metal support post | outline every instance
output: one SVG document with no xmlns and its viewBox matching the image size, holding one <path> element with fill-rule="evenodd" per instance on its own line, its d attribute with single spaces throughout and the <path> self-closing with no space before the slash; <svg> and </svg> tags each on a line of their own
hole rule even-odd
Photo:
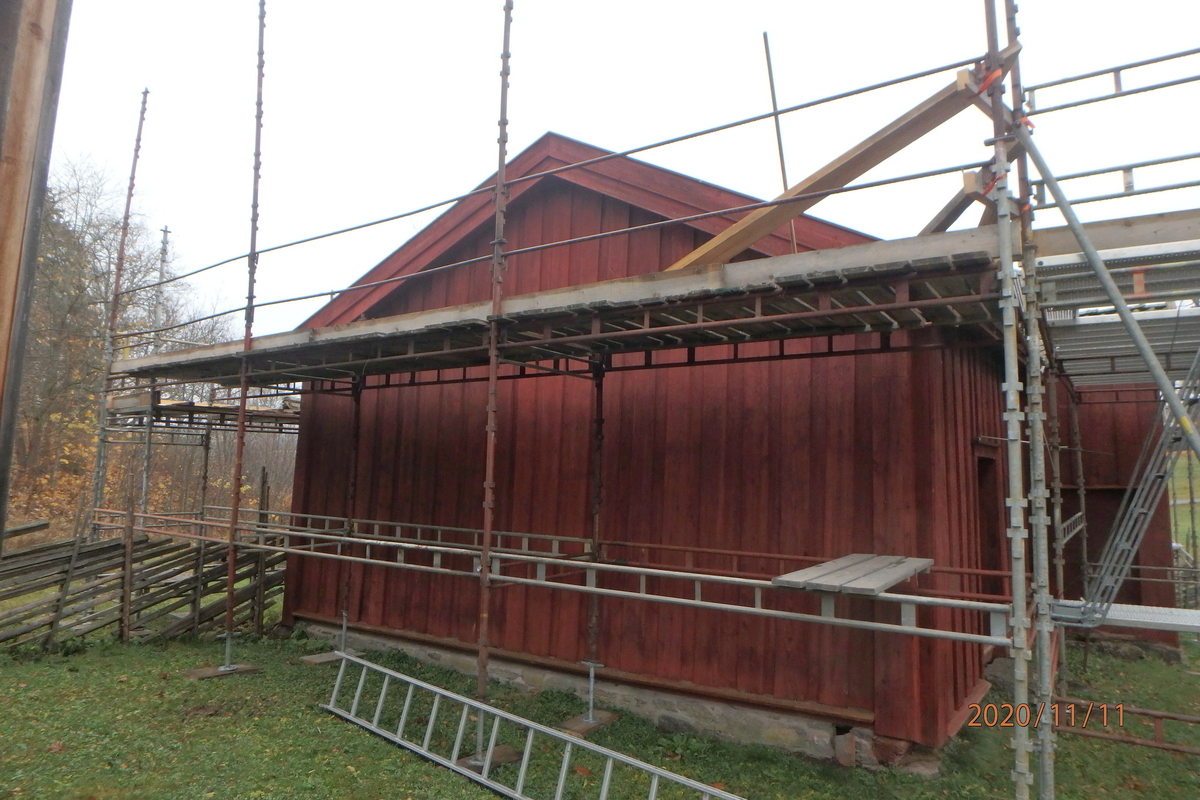
<svg viewBox="0 0 1200 800">
<path fill-rule="evenodd" d="M 591 476 L 591 557 L 593 561 L 599 560 L 601 553 L 601 524 L 603 473 L 604 382 L 605 362 L 598 357 L 592 360 L 592 373 L 594 413 L 592 431 Z M 593 593 L 589 598 L 589 610 L 587 628 L 588 661 L 595 663 L 598 659 L 599 622 L 599 595 Z"/>
<path fill-rule="evenodd" d="M 351 439 L 349 451 L 351 462 L 348 469 L 348 477 L 345 501 L 346 518 L 345 523 L 346 537 L 353 537 L 355 522 L 355 509 L 357 501 L 358 464 L 361 430 L 361 410 L 362 378 L 355 378 L 351 388 L 351 396 L 353 404 Z M 339 603 L 342 625 L 340 640 L 340 649 L 345 652 L 350 598 L 350 585 L 355 565 L 344 561 L 337 566 L 339 581 Z"/>
<path fill-rule="evenodd" d="M 92 541 L 99 540 L 99 529 L 91 518 L 95 508 L 102 507 L 107 475 L 107 462 L 108 454 L 107 427 L 108 423 L 107 394 L 115 352 L 115 338 L 119 319 L 121 291 L 133 197 L 149 90 L 143 89 L 132 163 L 113 277 L 111 298 L 109 305 L 103 352 L 103 365 L 99 395 L 97 453 L 94 467 L 92 505 L 89 514 Z"/>
<path fill-rule="evenodd" d="M 586 715 L 582 721 L 586 723 L 592 724 L 598 721 L 594 713 L 595 703 L 594 704 L 595 692 L 595 669 L 603 667 L 603 664 L 593 660 L 581 662 L 588 667 L 588 710 Z"/>
<path fill-rule="evenodd" d="M 150 489 L 150 478 L 152 463 L 152 441 L 156 401 L 156 378 L 151 378 L 146 414 L 144 416 L 145 432 L 142 473 L 140 510 L 143 515 L 148 512 Z M 153 335 L 151 350 L 156 354 L 161 351 L 162 337 L 158 329 L 162 327 L 161 321 L 163 297 L 162 283 L 164 279 L 168 254 L 168 228 L 164 226 L 159 254 L 158 271 L 158 280 L 152 305 L 152 329 L 157 332 Z"/>
<path fill-rule="evenodd" d="M 1050 445 L 1049 449 L 1051 473 L 1051 516 L 1053 528 L 1055 579 L 1055 596 L 1060 599 L 1065 598 L 1065 540 L 1063 528 L 1062 498 L 1062 462 L 1061 458 L 1062 444 L 1058 391 L 1061 378 L 1052 368 L 1049 372 L 1048 388 L 1049 424 Z M 1060 634 L 1056 656 L 1059 676 L 1058 686 L 1060 695 L 1066 695 L 1066 634 Z"/>
<path fill-rule="evenodd" d="M 989 91 L 993 110 L 994 158 L 995 183 L 993 197 L 996 207 L 1001 293 L 1000 303 L 1002 327 L 1006 437 L 1005 447 L 1008 489 L 1006 502 L 1009 519 L 1007 534 L 1011 544 L 1010 557 L 1012 593 L 1012 626 L 1014 673 L 1013 705 L 1018 708 L 1029 702 L 1028 670 L 1030 657 L 1028 642 L 1029 619 L 1026 604 L 1026 548 L 1024 462 L 1022 450 L 1022 426 L 1020 364 L 1018 344 L 1018 303 L 1012 237 L 1012 205 L 1008 187 L 1009 164 L 1004 139 L 1007 133 L 1002 113 L 1001 81 L 994 81 Z M 1026 726 L 1014 726 L 1013 731 L 1014 769 L 1012 773 L 1015 797 L 1019 800 L 1027 800 L 1031 783 L 1029 733 Z M 999 44 L 995 0 L 984 0 L 989 52 L 986 70 L 999 69 Z"/>
<path fill-rule="evenodd" d="M 1194 455 L 1188 450 L 1185 454 L 1187 458 L 1186 468 L 1187 472 L 1189 507 L 1189 516 L 1190 534 L 1188 540 L 1190 544 L 1190 549 L 1194 570 L 1200 569 L 1200 560 L 1198 560 L 1197 545 L 1196 516 L 1195 504 Z"/>
<path fill-rule="evenodd" d="M 1045 413 L 1043 399 L 1043 343 L 1041 337 L 1041 313 L 1036 269 L 1031 261 L 1026 262 L 1024 279 L 1026 296 L 1026 420 L 1028 429 L 1030 470 L 1029 497 L 1032 554 L 1036 673 L 1034 700 L 1039 708 L 1048 707 L 1052 700 L 1052 682 L 1053 664 L 1051 602 L 1047 502 Z M 1053 800 L 1055 793 L 1054 781 L 1055 737 L 1051 716 L 1043 715 L 1038 721 L 1039 769 L 1038 792 L 1040 800 Z"/>
<path fill-rule="evenodd" d="M 763 35 L 764 49 L 773 113 L 773 117 L 777 148 L 782 179 L 783 191 L 787 192 L 790 187 L 787 175 L 778 104 L 768 34 L 764 30 Z M 794 254 L 798 251 L 795 223 L 794 218 L 789 221 L 789 230 L 791 249 Z"/>
<path fill-rule="evenodd" d="M 489 646 L 491 550 L 495 521 L 495 468 L 497 437 L 499 345 L 499 316 L 501 312 L 502 284 L 507 265 L 505 253 L 505 222 L 508 188 L 506 181 L 507 139 L 507 113 L 510 67 L 510 44 L 513 4 L 512 0 L 505 0 L 504 17 L 501 76 L 497 174 L 494 198 L 495 208 L 495 222 L 491 264 L 492 303 L 488 335 L 489 370 L 488 375 L 484 494 L 479 576 L 480 583 L 478 616 L 477 697 L 484 700 L 487 693 Z M 477 751 L 483 751 L 482 715 L 480 715 L 477 737 Z"/>
<path fill-rule="evenodd" d="M 236 540 L 242 494 L 247 412 L 247 397 L 249 389 L 249 360 L 243 357 L 239 372 L 239 396 L 235 456 L 232 479 L 233 485 L 226 555 L 227 575 L 225 621 L 225 660 L 221 670 L 228 672 L 236 670 L 232 662 L 232 641 L 234 633 L 236 588 Z M 256 114 L 249 253 L 247 257 L 248 287 L 243 344 L 243 353 L 249 353 L 252 345 L 255 283 L 258 258 L 257 240 L 259 217 L 259 197 L 261 174 L 261 147 L 263 104 L 263 84 L 265 68 L 265 0 L 259 0 Z"/>
<path fill-rule="evenodd" d="M 1049 425 L 1049 445 L 1051 480 L 1050 494 L 1051 500 L 1051 517 L 1053 526 L 1055 579 L 1056 597 L 1063 598 L 1065 593 L 1065 545 L 1063 529 L 1062 498 L 1061 426 L 1058 404 L 1058 392 L 1060 377 L 1051 370 L 1047 384 L 1048 417 Z"/>
<path fill-rule="evenodd" d="M 1079 420 L 1077 399 L 1072 395 L 1069 399 L 1068 407 L 1071 438 L 1071 447 L 1073 458 L 1073 468 L 1079 511 L 1083 524 L 1078 535 L 1080 539 L 1081 557 L 1081 575 L 1086 583 L 1089 556 L 1086 493 L 1086 482 L 1082 455 L 1083 451 L 1081 431 Z"/>
</svg>

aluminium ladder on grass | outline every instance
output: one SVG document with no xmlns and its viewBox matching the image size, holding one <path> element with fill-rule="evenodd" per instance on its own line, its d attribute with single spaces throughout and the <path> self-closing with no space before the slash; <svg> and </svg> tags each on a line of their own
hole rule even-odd
<svg viewBox="0 0 1200 800">
<path fill-rule="evenodd" d="M 1086 579 L 1083 602 L 1063 602 L 1056 604 L 1053 615 L 1056 621 L 1069 625 L 1091 627 L 1103 624 L 1132 565 L 1134 559 L 1173 472 L 1181 447 L 1187 446 L 1180 422 L 1162 403 L 1158 414 L 1162 426 L 1152 426 L 1144 442 L 1129 488 L 1125 494 L 1100 557 L 1096 573 Z M 1187 408 L 1192 423 L 1197 423 L 1200 397 L 1200 352 L 1198 352 L 1177 393 Z"/>
<path fill-rule="evenodd" d="M 467 777 L 500 794 L 518 800 L 561 800 L 565 797 L 591 797 L 607 800 L 611 794 L 658 800 L 693 797 L 697 800 L 744 800 L 739 796 L 641 761 L 357 657 L 339 652 L 340 664 L 329 703 L 321 707 L 415 753 Z M 361 669 L 348 706 L 341 693 L 353 666 Z"/>
</svg>

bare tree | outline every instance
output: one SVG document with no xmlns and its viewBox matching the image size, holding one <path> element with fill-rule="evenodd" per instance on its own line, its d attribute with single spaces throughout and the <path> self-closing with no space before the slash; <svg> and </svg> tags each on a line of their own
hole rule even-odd
<svg viewBox="0 0 1200 800">
<path fill-rule="evenodd" d="M 90 502 L 91 477 L 95 458 L 97 416 L 104 380 L 103 346 L 121 223 L 119 195 L 101 173 L 87 166 L 69 165 L 53 177 L 47 200 L 19 411 L 10 517 L 22 518 L 46 517 L 53 521 L 56 536 L 69 529 Z M 155 319 L 164 327 L 211 314 L 195 301 L 185 283 L 176 282 L 159 289 L 122 294 L 118 331 L 146 331 Z M 151 492 L 156 507 L 192 508 L 199 498 L 199 447 L 154 447 Z M 139 218 L 132 219 L 126 249 L 124 286 L 141 287 L 158 280 L 160 244 Z M 155 342 L 149 335 L 133 340 L 128 355 L 142 354 L 155 346 L 165 350 L 232 339 L 230 318 L 223 317 L 177 328 Z M 259 464 L 269 463 L 274 486 L 290 492 L 291 442 L 254 446 L 264 454 L 248 462 L 257 471 Z M 109 486 L 114 488 L 141 473 L 141 457 L 134 447 L 117 447 L 110 450 Z M 216 487 L 228 489 L 229 478 L 218 445 L 210 470 Z M 166 393 L 171 399 L 206 400 L 205 387 L 178 387 Z M 168 262 L 167 276 L 174 274 Z"/>
</svg>

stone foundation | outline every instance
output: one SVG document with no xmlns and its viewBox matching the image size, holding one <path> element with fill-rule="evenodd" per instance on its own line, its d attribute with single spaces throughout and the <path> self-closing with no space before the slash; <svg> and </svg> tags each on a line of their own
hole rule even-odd
<svg viewBox="0 0 1200 800">
<path fill-rule="evenodd" d="M 661 690 L 615 683 L 596 678 L 596 705 L 623 710 L 649 720 L 665 732 L 698 733 L 736 742 L 763 744 L 817 759 L 835 759 L 835 724 L 797 714 L 775 711 Z M 406 639 L 350 630 L 347 635 L 347 646 L 363 650 L 398 650 L 418 659 L 470 675 L 475 675 L 476 661 L 473 654 Z M 489 660 L 489 676 L 505 684 L 529 691 L 555 690 L 569 692 L 587 700 L 587 677 L 494 657 Z M 872 754 L 871 730 L 857 727 L 840 737 L 842 756 L 838 760 L 848 765 L 875 766 L 879 763 Z M 339 632 L 335 626 L 309 622 L 306 627 L 309 636 L 336 642 Z"/>
</svg>

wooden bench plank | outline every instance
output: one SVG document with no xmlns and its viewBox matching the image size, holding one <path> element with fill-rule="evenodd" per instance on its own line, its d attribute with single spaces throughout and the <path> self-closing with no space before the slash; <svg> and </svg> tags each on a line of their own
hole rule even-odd
<svg viewBox="0 0 1200 800">
<path fill-rule="evenodd" d="M 852 554 L 834 560 L 772 578 L 772 583 L 776 585 L 794 588 L 807 588 L 807 582 L 876 557 L 874 554 Z"/>
<path fill-rule="evenodd" d="M 933 560 L 925 558 L 905 558 L 902 562 L 873 572 L 851 581 L 845 582 L 841 588 L 843 592 L 858 594 L 877 595 L 889 588 L 908 579 L 921 572 L 927 571 L 933 564 Z"/>
<path fill-rule="evenodd" d="M 856 580 L 903 561 L 905 557 L 899 556 L 877 556 L 868 560 L 825 575 L 817 579 L 808 581 L 806 586 L 811 590 L 839 592 L 847 582 Z"/>
</svg>

